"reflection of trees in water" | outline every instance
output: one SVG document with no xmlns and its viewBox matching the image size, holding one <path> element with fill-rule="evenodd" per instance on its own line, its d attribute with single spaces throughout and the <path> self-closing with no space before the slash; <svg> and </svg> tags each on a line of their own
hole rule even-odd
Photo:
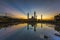
<svg viewBox="0 0 60 40">
<path fill-rule="evenodd" d="M 0 29 L 3 28 L 5 28 L 9 26 L 6 24 L 0 24 Z"/>
<path fill-rule="evenodd" d="M 0 23 L 0 29 L 3 28 L 5 28 L 13 25 L 17 25 L 19 23 Z"/>
<path fill-rule="evenodd" d="M 60 25 L 59 24 L 55 24 L 55 29 L 56 31 L 60 31 Z"/>
</svg>

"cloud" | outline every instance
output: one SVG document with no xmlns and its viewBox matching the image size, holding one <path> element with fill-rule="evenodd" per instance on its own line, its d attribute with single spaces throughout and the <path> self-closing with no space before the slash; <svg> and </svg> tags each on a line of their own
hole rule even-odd
<svg viewBox="0 0 60 40">
<path fill-rule="evenodd" d="M 4 2 L 1 2 L 0 7 L 0 14 L 4 13 L 3 14 L 3 16 L 6 12 L 8 16 L 15 18 L 26 18 L 26 17 L 23 12 L 20 11 L 15 8 L 14 8 L 8 4 Z"/>
</svg>

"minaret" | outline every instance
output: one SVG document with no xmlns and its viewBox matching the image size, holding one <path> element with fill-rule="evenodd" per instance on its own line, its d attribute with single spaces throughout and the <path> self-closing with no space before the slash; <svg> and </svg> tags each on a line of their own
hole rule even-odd
<svg viewBox="0 0 60 40">
<path fill-rule="evenodd" d="M 42 14 L 41 16 L 41 22 L 42 20 Z"/>
<path fill-rule="evenodd" d="M 27 13 L 27 17 L 29 20 L 29 13 Z"/>
<path fill-rule="evenodd" d="M 34 18 L 36 19 L 37 18 L 36 13 L 34 10 Z"/>
</svg>

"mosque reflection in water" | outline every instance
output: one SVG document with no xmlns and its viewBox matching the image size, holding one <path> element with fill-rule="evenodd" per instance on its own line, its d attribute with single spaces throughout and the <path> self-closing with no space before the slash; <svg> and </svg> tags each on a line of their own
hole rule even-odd
<svg viewBox="0 0 60 40">
<path fill-rule="evenodd" d="M 17 30 L 19 30 L 15 33 L 13 35 L 10 35 L 11 37 L 7 38 L 12 40 L 11 38 L 12 38 L 12 36 L 14 36 L 13 38 L 15 40 L 15 36 L 17 36 L 18 38 L 21 39 L 21 38 L 25 37 L 26 40 L 26 37 L 24 35 L 27 35 L 28 36 L 28 38 L 30 38 L 33 37 L 34 39 L 33 40 L 35 40 L 35 36 L 37 35 L 38 36 L 38 38 L 42 38 L 42 39 L 48 39 L 48 38 L 51 38 L 51 39 L 54 38 L 56 36 L 60 38 L 60 34 L 56 34 L 56 30 L 58 33 L 60 33 L 60 25 L 57 24 L 49 24 L 49 23 L 36 23 L 36 22 L 33 22 L 33 23 L 26 23 L 26 25 L 22 24 L 23 26 L 19 25 L 19 27 L 18 27 L 18 24 L 0 24 L 0 30 L 1 30 L 0 33 L 1 33 L 1 31 L 3 31 L 2 29 L 5 27 L 6 29 L 4 31 L 7 30 L 9 32 L 7 29 L 7 28 L 11 30 L 14 30 L 14 28 Z M 23 35 L 21 37 L 16 35 Z M 15 27 L 12 26 L 15 25 Z M 21 29 L 20 27 L 22 27 Z M 21 32 L 19 33 L 19 32 Z M 16 34 L 16 33 L 18 33 Z M 32 34 L 34 34 L 32 35 Z M 21 23 L 20 23 L 21 24 Z M 16 28 L 15 28 L 16 27 Z M 10 29 L 11 28 L 11 29 Z M 17 29 L 16 29 L 17 28 Z M 1 34 L 0 34 L 1 35 Z M 3 34 L 2 34 L 3 35 Z M 53 36 L 52 36 L 53 35 Z M 20 38 L 19 37 L 20 37 Z M 40 40 L 40 39 L 39 40 Z"/>
<path fill-rule="evenodd" d="M 37 27 L 38 27 L 37 23 L 27 23 L 27 30 L 33 30 L 35 33 L 37 31 Z M 53 29 L 58 32 L 60 33 L 60 25 L 58 24 L 54 24 L 54 25 Z M 44 26 L 44 23 L 39 23 L 41 24 L 39 24 L 41 29 L 43 29 Z M 48 39 L 50 37 L 46 35 L 48 34 L 45 35 L 43 32 L 44 36 L 42 35 L 45 39 Z M 60 34 L 55 34 L 54 32 L 54 35 L 60 37 Z M 49 24 L 47 23 L 45 23 L 47 25 Z M 51 26 L 51 25 L 49 27 L 53 28 Z M 53 24 L 52 23 L 52 25 L 53 25 Z"/>
<path fill-rule="evenodd" d="M 27 30 L 34 29 L 32 30 L 36 31 L 37 25 L 38 23 L 34 22 L 35 23 L 27 23 Z M 12 24 L 0 24 L 0 29 L 3 28 L 7 28 L 8 26 L 17 25 L 16 23 Z M 58 24 L 51 24 L 54 25 L 54 29 L 59 32 L 60 32 L 60 25 Z M 50 23 L 40 23 L 39 24 L 42 29 L 44 27 L 43 24 L 47 24 L 46 25 Z M 20 22 L 20 24 L 21 24 L 21 23 Z"/>
<path fill-rule="evenodd" d="M 34 22 L 36 23 L 27 23 L 27 30 L 29 30 L 33 28 L 34 31 L 36 31 L 37 25 L 39 23 Z M 0 29 L 5 27 L 5 28 L 9 26 L 16 25 L 18 24 L 0 24 Z M 60 32 L 60 25 L 58 24 L 52 24 L 54 25 L 54 29 L 59 32 Z M 42 28 L 44 23 L 40 23 L 40 27 Z M 45 22 L 45 24 L 46 24 L 46 23 Z"/>
<path fill-rule="evenodd" d="M 27 30 L 29 30 L 33 29 L 33 31 L 36 31 L 37 25 L 39 23 L 27 23 Z M 59 32 L 60 32 L 60 25 L 58 24 L 51 24 L 54 25 L 54 29 Z M 40 23 L 40 27 L 43 28 L 43 25 L 44 23 Z M 48 25 L 47 24 L 47 23 L 44 24 Z"/>
<path fill-rule="evenodd" d="M 33 30 L 36 31 L 37 23 L 31 23 L 30 25 L 28 22 L 27 26 L 27 30 L 31 29 L 30 28 L 29 24 L 30 26 L 31 25 L 32 28 L 33 26 Z"/>
</svg>

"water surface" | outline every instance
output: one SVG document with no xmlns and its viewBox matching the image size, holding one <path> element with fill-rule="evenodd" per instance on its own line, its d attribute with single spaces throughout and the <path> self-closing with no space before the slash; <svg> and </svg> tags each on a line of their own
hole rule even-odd
<svg viewBox="0 0 60 40">
<path fill-rule="evenodd" d="M 60 40 L 60 36 L 59 36 L 60 35 L 60 25 L 55 25 L 55 24 L 48 24 L 48 23 L 27 24 L 27 23 L 23 23 L 23 24 L 17 24 L 17 25 L 8 25 L 7 27 L 5 24 L 4 26 L 0 26 L 0 40 Z M 6 26 L 6 27 L 5 27 Z"/>
</svg>

